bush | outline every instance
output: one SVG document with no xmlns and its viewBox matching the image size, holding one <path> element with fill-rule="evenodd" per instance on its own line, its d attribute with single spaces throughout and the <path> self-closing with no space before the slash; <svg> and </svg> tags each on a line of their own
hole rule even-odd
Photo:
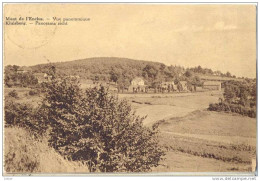
<svg viewBox="0 0 260 181">
<path fill-rule="evenodd" d="M 32 106 L 28 104 L 24 104 L 16 103 L 12 101 L 6 101 L 5 104 L 5 109 L 4 107 L 5 113 L 5 126 L 20 126 L 22 127 L 26 125 L 23 125 L 25 121 L 25 119 L 30 119 L 32 112 Z"/>
<path fill-rule="evenodd" d="M 18 94 L 16 90 L 15 89 L 11 91 L 8 93 L 8 96 L 15 98 L 18 98 Z"/>
<path fill-rule="evenodd" d="M 30 96 L 37 95 L 39 93 L 35 90 L 30 90 L 29 93 Z"/>
<path fill-rule="evenodd" d="M 46 118 L 47 114 L 45 109 L 42 105 L 36 108 L 33 108 L 32 105 L 23 103 L 24 104 L 14 102 L 12 101 L 7 101 L 6 100 L 4 109 L 5 113 L 4 116 L 5 123 L 5 127 L 14 127 L 12 126 L 20 127 L 24 128 L 31 132 L 34 136 L 42 136 L 46 131 L 48 127 L 48 122 L 46 122 Z"/>
<path fill-rule="evenodd" d="M 232 112 L 240 114 L 246 116 L 254 118 L 256 118 L 256 109 L 248 107 L 246 107 L 236 104 L 230 104 L 225 102 L 221 102 L 223 103 L 210 104 L 208 110 L 213 111 L 222 112 L 220 111 L 228 112 Z"/>
<path fill-rule="evenodd" d="M 158 131 L 156 125 L 151 129 L 143 127 L 143 118 L 137 116 L 133 113 L 129 104 L 125 101 L 120 101 L 116 96 L 109 94 L 108 89 L 102 86 L 91 89 L 87 89 L 85 93 L 80 89 L 78 83 L 68 79 L 59 81 L 55 80 L 46 86 L 46 94 L 45 105 L 48 111 L 48 121 L 51 125 L 50 139 L 49 144 L 62 155 L 69 159 L 76 161 L 81 161 L 88 166 L 90 172 L 100 171 L 103 172 L 139 172 L 150 171 L 152 167 L 158 166 L 160 161 L 164 155 L 164 151 L 159 144 L 157 135 Z"/>
</svg>

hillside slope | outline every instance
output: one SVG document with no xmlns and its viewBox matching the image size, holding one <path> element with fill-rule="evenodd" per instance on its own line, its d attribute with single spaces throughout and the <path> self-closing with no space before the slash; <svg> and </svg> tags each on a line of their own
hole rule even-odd
<svg viewBox="0 0 260 181">
<path fill-rule="evenodd" d="M 114 57 L 98 57 L 94 58 L 90 58 L 64 62 L 51 63 L 51 65 L 55 66 L 58 73 L 62 74 L 73 75 L 77 75 L 84 79 L 100 80 L 105 81 L 109 81 L 112 77 L 112 81 L 118 81 L 120 78 L 128 81 L 136 77 L 143 77 L 146 81 L 150 82 L 155 80 L 162 81 L 166 81 L 176 79 L 186 79 L 182 76 L 190 77 L 190 74 L 184 74 L 188 71 L 192 73 L 195 76 L 201 77 L 210 76 L 214 78 L 222 80 L 224 78 L 226 80 L 233 79 L 230 73 L 230 77 L 227 76 L 219 71 L 212 71 L 211 69 L 198 67 L 185 69 L 184 67 L 178 66 L 167 66 L 163 63 L 148 61 Z M 47 72 L 50 64 L 40 64 L 31 67 L 34 72 Z M 221 74 L 221 76 L 214 76 L 215 73 Z"/>
</svg>

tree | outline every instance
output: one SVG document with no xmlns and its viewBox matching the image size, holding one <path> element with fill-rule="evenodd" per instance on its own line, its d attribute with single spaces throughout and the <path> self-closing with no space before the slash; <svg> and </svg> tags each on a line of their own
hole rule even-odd
<svg viewBox="0 0 260 181">
<path fill-rule="evenodd" d="M 4 71 L 5 77 L 4 82 L 6 86 L 10 87 L 15 86 L 29 87 L 29 86 L 33 87 L 33 86 L 37 85 L 38 82 L 36 77 L 30 72 L 24 73 L 18 73 L 17 71 L 19 68 L 20 67 L 15 65 L 11 66 L 9 65 L 5 67 L 5 73 Z"/>
<path fill-rule="evenodd" d="M 193 78 L 192 76 L 191 83 L 192 85 L 201 86 L 202 86 L 203 83 L 202 82 L 199 76 L 194 76 Z"/>
<path fill-rule="evenodd" d="M 202 72 L 202 67 L 199 65 L 197 68 L 197 72 L 200 73 Z"/>
<path fill-rule="evenodd" d="M 81 161 L 86 164 L 91 172 L 99 171 L 104 172 L 143 172 L 151 170 L 152 167 L 158 166 L 160 161 L 164 155 L 164 151 L 159 144 L 158 137 L 158 125 L 151 128 L 143 127 L 143 118 L 136 116 L 131 109 L 131 107 L 125 100 L 121 101 L 116 96 L 109 94 L 108 90 L 103 86 L 87 89 L 85 93 L 79 88 L 78 82 L 69 79 L 65 79 L 60 81 L 54 80 L 46 86 L 46 97 L 44 104 L 48 111 L 48 121 L 51 125 L 50 138 L 49 142 L 51 146 L 61 154 L 69 159 L 74 160 Z"/>
<path fill-rule="evenodd" d="M 192 77 L 192 72 L 189 70 L 188 69 L 185 73 L 185 76 L 189 78 L 190 77 Z"/>
<path fill-rule="evenodd" d="M 238 97 L 240 98 L 240 102 L 239 103 L 244 106 L 247 106 L 249 103 L 248 99 L 249 93 L 246 87 L 242 86 L 240 86 L 240 91 Z"/>
<path fill-rule="evenodd" d="M 115 82 L 117 82 L 120 77 L 120 73 L 113 68 L 112 69 L 109 73 L 110 77 L 110 81 Z"/>
<path fill-rule="evenodd" d="M 229 102 L 227 103 L 232 103 L 236 97 L 236 93 L 235 88 L 236 90 L 235 86 L 231 85 L 233 84 L 230 84 L 226 85 L 226 86 L 224 90 L 224 95 L 223 93 L 225 101 Z"/>
<path fill-rule="evenodd" d="M 143 75 L 147 74 L 148 78 L 149 78 L 153 81 L 154 81 L 158 73 L 158 69 L 154 66 L 151 64 L 152 65 L 148 64 L 147 64 L 143 70 Z"/>
<path fill-rule="evenodd" d="M 231 73 L 229 72 L 227 72 L 226 75 L 227 77 L 231 77 Z"/>
</svg>

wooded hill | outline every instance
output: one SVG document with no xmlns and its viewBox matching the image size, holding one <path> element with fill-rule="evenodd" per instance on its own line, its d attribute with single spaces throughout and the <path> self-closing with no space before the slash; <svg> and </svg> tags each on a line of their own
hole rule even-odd
<svg viewBox="0 0 260 181">
<path fill-rule="evenodd" d="M 146 84 L 151 87 L 155 87 L 162 82 L 167 81 L 174 81 L 176 82 L 184 80 L 190 84 L 199 86 L 204 82 L 201 80 L 208 80 L 202 77 L 210 77 L 217 80 L 222 80 L 223 79 L 228 80 L 237 79 L 228 72 L 226 74 L 219 71 L 214 71 L 210 69 L 199 66 L 192 68 L 186 68 L 179 66 L 166 66 L 165 64 L 157 62 L 139 60 L 135 60 L 126 58 L 108 57 L 98 57 L 96 58 L 90 58 L 84 59 L 65 62 L 58 62 L 54 63 L 40 64 L 26 68 L 29 68 L 32 74 L 37 73 L 48 73 L 50 71 L 50 67 L 55 68 L 56 74 L 62 76 L 66 75 L 73 76 L 79 76 L 82 81 L 89 79 L 95 81 L 116 82 L 118 86 L 122 88 L 127 87 L 130 85 L 132 79 L 136 77 L 140 77 L 144 79 Z M 16 70 L 25 68 L 23 67 L 13 66 L 5 66 L 5 78 L 11 81 L 16 74 Z"/>
<path fill-rule="evenodd" d="M 90 58 L 72 61 L 65 62 L 51 63 L 51 65 L 55 66 L 58 74 L 77 75 L 81 77 L 81 79 L 89 79 L 99 81 L 111 81 L 120 83 L 121 82 L 127 86 L 133 78 L 138 77 L 143 77 L 147 84 L 151 84 L 156 82 L 167 81 L 177 81 L 182 80 L 195 81 L 199 81 L 199 75 L 214 75 L 220 77 L 234 77 L 228 72 L 225 74 L 218 71 L 214 71 L 210 69 L 204 68 L 200 66 L 188 69 L 180 66 L 167 66 L 162 63 L 124 58 L 110 57 L 99 57 L 97 58 Z M 40 64 L 32 67 L 33 72 L 47 72 L 50 64 Z M 192 77 L 196 80 L 191 80 Z"/>
</svg>

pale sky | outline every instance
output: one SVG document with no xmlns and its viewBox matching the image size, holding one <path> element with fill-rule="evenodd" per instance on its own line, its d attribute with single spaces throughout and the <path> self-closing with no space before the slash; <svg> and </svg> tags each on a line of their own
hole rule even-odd
<svg viewBox="0 0 260 181">
<path fill-rule="evenodd" d="M 50 26 L 29 24 L 25 26 L 11 25 L 4 25 L 4 65 L 12 64 L 21 65 L 33 65 L 47 62 L 46 58 L 53 62 L 67 61 L 86 58 L 97 57 L 120 57 L 161 62 L 167 65 L 177 65 L 188 67 L 201 66 L 224 72 L 229 71 L 237 76 L 242 76 L 256 78 L 256 7 L 252 5 L 202 5 L 194 4 L 192 5 L 164 4 L 151 5 L 145 4 L 54 4 L 6 4 L 4 7 L 4 17 L 38 17 L 52 20 L 54 16 L 62 18 L 90 18 L 90 21 L 80 22 L 68 22 L 68 26 Z"/>
</svg>

